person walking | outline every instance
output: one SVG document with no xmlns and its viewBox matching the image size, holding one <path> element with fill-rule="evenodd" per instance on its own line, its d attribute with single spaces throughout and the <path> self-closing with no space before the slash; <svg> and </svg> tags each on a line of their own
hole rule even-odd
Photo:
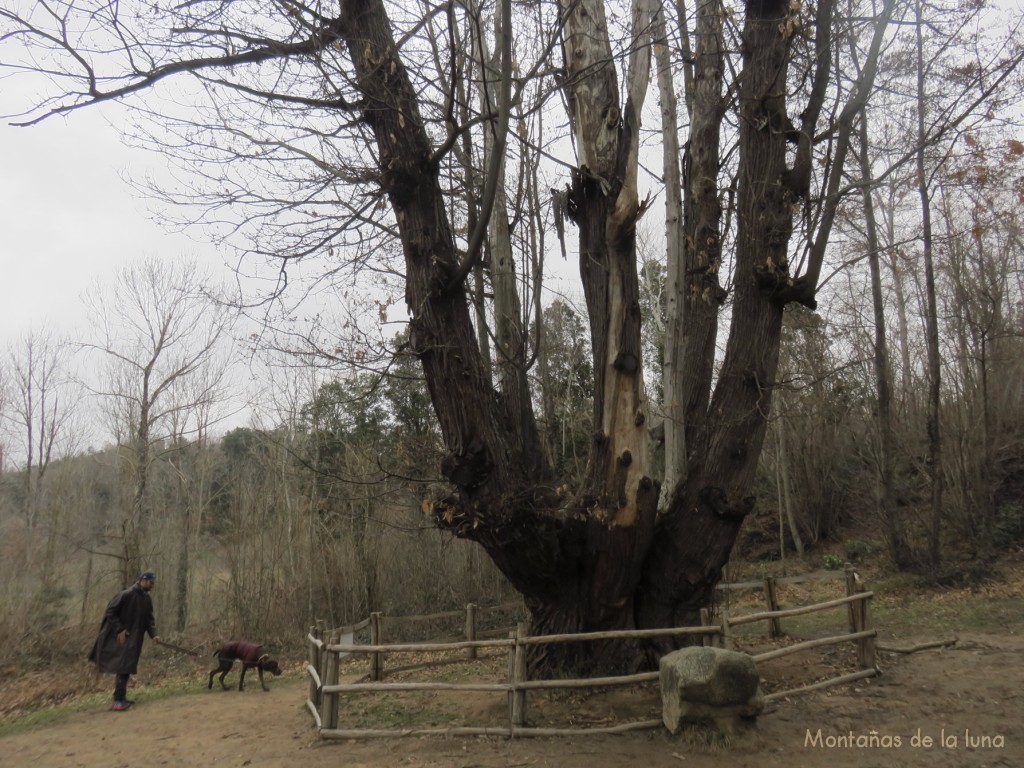
<svg viewBox="0 0 1024 768">
<path fill-rule="evenodd" d="M 149 570 L 139 575 L 136 583 L 114 596 L 107 605 L 97 638 L 87 659 L 95 664 L 99 672 L 115 674 L 115 685 L 111 710 L 126 711 L 134 702 L 127 699 L 127 688 L 130 675 L 136 673 L 144 638 L 147 633 L 158 645 L 161 641 L 156 631 L 153 607 L 150 591 L 156 583 L 156 574 Z"/>
</svg>

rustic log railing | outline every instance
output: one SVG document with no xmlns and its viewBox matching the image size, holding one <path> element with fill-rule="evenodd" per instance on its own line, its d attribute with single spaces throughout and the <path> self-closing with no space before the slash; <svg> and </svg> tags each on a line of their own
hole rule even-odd
<svg viewBox="0 0 1024 768">
<path fill-rule="evenodd" d="M 794 689 L 767 694 L 767 701 L 876 676 L 875 654 L 877 630 L 871 627 L 869 605 L 873 595 L 854 580 L 854 591 L 846 597 L 806 606 L 733 616 L 724 611 L 715 624 L 710 614 L 702 614 L 702 626 L 538 636 L 529 636 L 526 624 L 520 624 L 504 638 L 476 639 L 475 618 L 485 608 L 467 605 L 464 642 L 385 643 L 381 632 L 382 614 L 376 613 L 361 623 L 331 630 L 313 626 L 307 637 L 309 648 L 309 695 L 306 704 L 323 739 L 391 737 L 403 735 L 461 735 L 554 736 L 587 733 L 613 733 L 661 727 L 661 719 L 617 724 L 612 726 L 566 728 L 532 727 L 527 725 L 527 692 L 539 690 L 624 686 L 657 681 L 658 672 L 585 679 L 528 680 L 526 648 L 532 645 L 617 639 L 635 639 L 672 636 L 699 636 L 704 643 L 733 648 L 732 627 L 766 620 L 771 635 L 783 618 L 846 607 L 851 618 L 850 633 L 817 639 L 753 655 L 758 663 L 820 647 L 853 641 L 856 645 L 858 671 Z M 508 697 L 508 722 L 499 726 L 461 726 L 376 729 L 340 727 L 342 694 L 365 692 L 387 693 L 409 691 L 468 691 L 501 693 Z M 453 652 L 453 661 L 476 658 L 480 649 L 507 649 L 508 673 L 506 682 L 383 682 L 386 656 L 406 653 Z M 340 660 L 349 653 L 369 656 L 369 682 L 339 683 Z M 351 640 L 357 631 L 370 627 L 371 643 L 361 645 Z M 429 618 L 463 614 L 455 612 Z"/>
<path fill-rule="evenodd" d="M 827 570 L 806 574 L 784 577 L 770 576 L 758 581 L 720 583 L 715 590 L 724 593 L 739 591 L 762 591 L 767 612 L 771 613 L 779 611 L 781 607 L 778 598 L 778 586 L 800 584 L 829 580 L 845 580 L 847 597 L 863 590 L 859 576 L 849 565 L 843 570 Z M 774 639 L 784 635 L 779 616 L 767 616 L 769 636 Z M 854 608 L 851 603 L 850 614 L 850 632 L 856 631 L 855 627 Z"/>
</svg>

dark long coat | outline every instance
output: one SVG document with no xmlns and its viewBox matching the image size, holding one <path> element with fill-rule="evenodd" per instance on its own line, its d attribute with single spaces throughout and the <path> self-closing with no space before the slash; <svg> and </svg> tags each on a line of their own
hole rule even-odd
<svg viewBox="0 0 1024 768">
<path fill-rule="evenodd" d="M 135 675 L 145 635 L 157 636 L 152 601 L 149 593 L 136 583 L 132 586 L 120 592 L 108 603 L 96 641 L 87 659 L 96 664 L 99 672 Z M 127 630 L 128 635 L 124 644 L 118 643 L 117 636 L 122 630 Z"/>
</svg>

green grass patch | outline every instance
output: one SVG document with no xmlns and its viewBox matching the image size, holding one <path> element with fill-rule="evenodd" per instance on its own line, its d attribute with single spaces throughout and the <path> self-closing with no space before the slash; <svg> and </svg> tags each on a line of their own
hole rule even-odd
<svg viewBox="0 0 1024 768">
<path fill-rule="evenodd" d="M 346 727 L 369 728 L 410 728 L 453 723 L 459 719 L 456 714 L 439 710 L 435 703 L 430 701 L 427 695 L 406 696 L 381 694 L 376 694 L 371 697 L 363 697 L 359 700 L 346 702 L 343 698 L 340 719 Z"/>
<path fill-rule="evenodd" d="M 59 725 L 66 723 L 76 714 L 108 709 L 112 699 L 113 676 L 109 676 L 105 682 L 111 683 L 108 690 L 82 693 L 66 699 L 57 704 L 47 705 L 0 719 L 0 738 Z M 166 678 L 157 682 L 129 687 L 128 697 L 136 702 L 137 707 L 176 697 L 206 694 L 213 695 L 221 692 L 216 688 L 212 692 L 207 689 L 207 680 L 190 677 Z M 307 684 L 303 679 L 278 681 L 274 687 L 295 687 Z M 259 691 L 259 683 L 256 679 L 254 691 Z M 250 690 L 247 683 L 246 694 Z M 233 687 L 232 692 L 238 693 Z"/>
<path fill-rule="evenodd" d="M 46 706 L 0 720 L 0 738 L 28 731 L 64 724 L 76 714 L 108 709 L 112 700 L 110 692 L 89 692 L 64 701 L 59 704 Z M 145 704 L 180 695 L 199 692 L 198 686 L 178 681 L 163 685 L 129 689 L 129 697 L 138 704 Z"/>
<path fill-rule="evenodd" d="M 109 707 L 111 698 L 109 694 L 89 693 L 57 705 L 47 706 L 22 714 L 12 716 L 0 720 L 0 738 L 32 730 L 44 728 L 62 724 L 68 721 L 73 714 Z"/>
<path fill-rule="evenodd" d="M 0 738 L 28 731 L 64 724 L 76 714 L 109 708 L 112 698 L 113 676 L 109 678 L 110 690 L 101 692 L 88 692 L 66 699 L 58 704 L 46 705 L 26 712 L 13 715 L 0 720 Z M 205 685 L 199 681 L 185 678 L 166 679 L 157 684 L 147 684 L 129 688 L 128 696 L 139 705 L 183 695 L 192 695 L 205 691 Z"/>
<path fill-rule="evenodd" d="M 878 602 L 871 606 L 873 624 L 884 630 L 926 630 L 943 635 L 958 631 L 999 631 L 1008 625 L 1019 625 L 1024 611 L 1020 600 L 1008 598 L 980 598 L 968 601 L 942 602 L 926 599 L 920 600 L 908 599 L 890 603 Z"/>
<path fill-rule="evenodd" d="M 969 590 L 928 589 L 922 586 L 916 577 L 899 575 L 867 586 L 876 595 L 869 605 L 872 625 L 882 633 L 907 632 L 945 637 L 952 632 L 996 632 L 1024 623 L 1024 602 L 1018 597 L 969 594 Z M 841 634 L 849 630 L 848 609 L 844 606 L 808 614 L 783 618 L 781 622 L 784 633 L 795 638 L 815 638 Z M 765 636 L 768 631 L 767 621 L 737 626 L 733 635 L 742 642 Z M 754 604 L 733 610 L 733 615 L 763 611 L 765 607 Z M 791 601 L 783 600 L 783 607 L 794 607 Z M 822 601 L 836 597 L 813 598 Z"/>
</svg>

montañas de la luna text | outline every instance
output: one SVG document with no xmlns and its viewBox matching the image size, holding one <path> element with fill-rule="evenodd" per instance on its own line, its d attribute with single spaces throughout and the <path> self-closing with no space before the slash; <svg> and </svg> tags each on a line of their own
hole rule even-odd
<svg viewBox="0 0 1024 768">
<path fill-rule="evenodd" d="M 940 729 L 937 735 L 931 735 L 919 729 L 915 733 L 908 735 L 885 733 L 872 729 L 866 733 L 849 732 L 838 734 L 825 734 L 820 728 L 815 731 L 806 728 L 804 748 L 839 749 L 893 749 L 908 746 L 912 748 L 973 749 L 1003 749 L 1005 745 L 1005 738 L 1002 734 L 983 735 L 966 728 L 963 732 Z"/>
</svg>

